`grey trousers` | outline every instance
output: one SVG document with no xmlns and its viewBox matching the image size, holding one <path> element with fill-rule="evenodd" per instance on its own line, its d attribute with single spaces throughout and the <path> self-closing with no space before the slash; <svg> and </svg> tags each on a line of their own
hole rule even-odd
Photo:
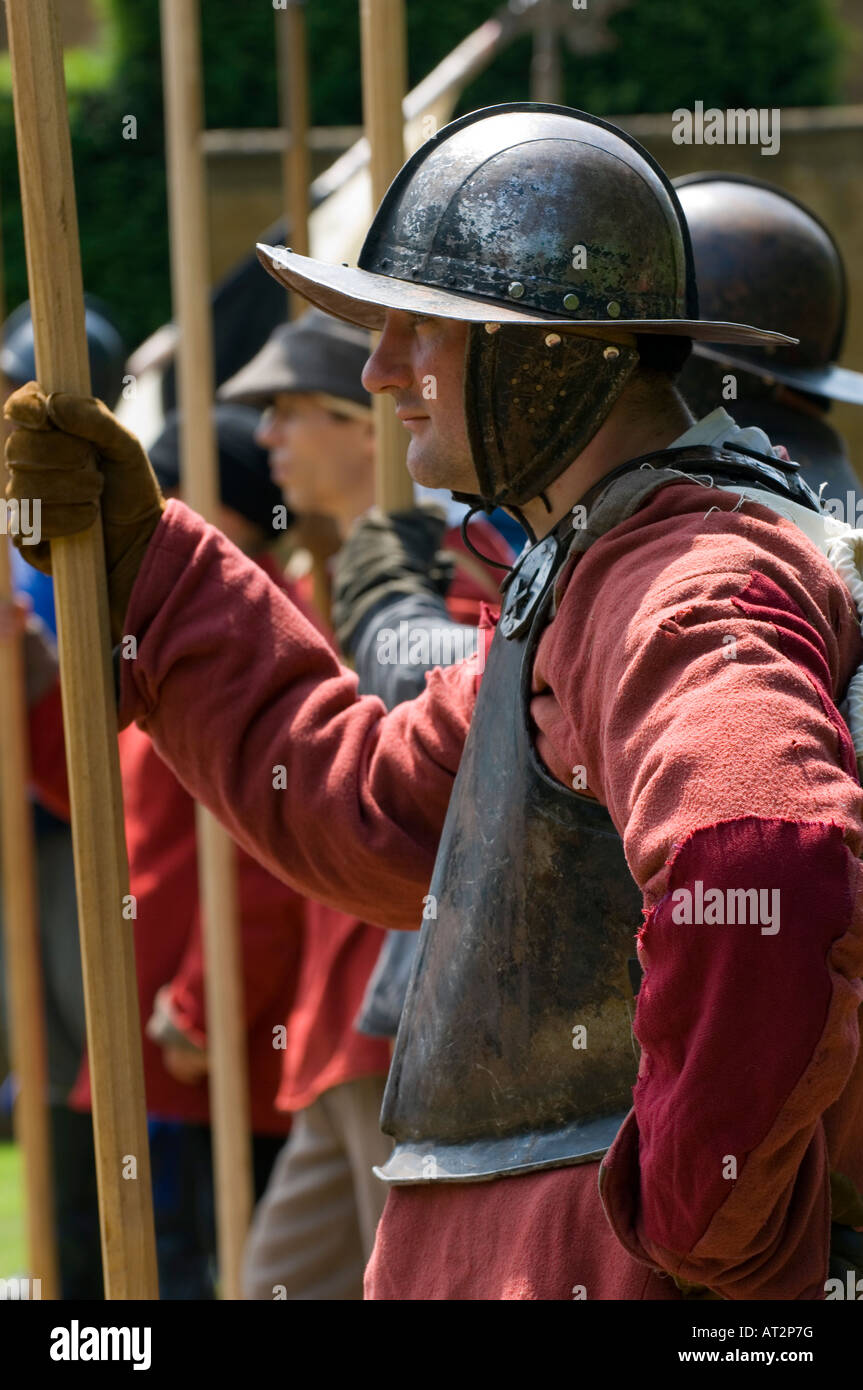
<svg viewBox="0 0 863 1390">
<path fill-rule="evenodd" d="M 393 1144 L 378 1128 L 385 1077 L 373 1076 L 351 1081 L 325 1092 L 310 1106 L 296 1115 L 292 1132 L 276 1161 L 266 1190 L 256 1209 L 245 1253 L 243 1278 L 244 1298 L 254 1300 L 362 1300 L 363 1274 L 374 1243 L 376 1229 L 387 1194 L 387 1185 L 372 1174 L 372 1166 L 386 1161 Z"/>
</svg>

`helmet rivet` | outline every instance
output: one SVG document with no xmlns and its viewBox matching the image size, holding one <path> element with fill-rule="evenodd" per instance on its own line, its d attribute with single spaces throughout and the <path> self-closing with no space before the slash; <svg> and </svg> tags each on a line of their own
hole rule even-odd
<svg viewBox="0 0 863 1390">
<path fill-rule="evenodd" d="M 563 300 L 563 306 L 568 310 L 574 310 L 578 309 L 580 302 L 578 296 L 572 293 L 568 293 Z"/>
<path fill-rule="evenodd" d="M 507 294 L 514 299 L 520 299 L 525 294 L 525 286 L 520 282 L 514 281 L 509 284 Z"/>
<path fill-rule="evenodd" d="M 487 334 L 491 335 L 499 331 L 501 325 L 498 323 L 485 323 L 485 330 Z"/>
<path fill-rule="evenodd" d="M 610 317 L 616 318 L 620 315 L 621 307 L 617 301 L 612 301 L 607 304 L 607 311 Z"/>
<path fill-rule="evenodd" d="M 617 359 L 620 355 L 618 347 L 613 346 L 609 346 L 604 349 L 603 355 L 606 360 L 611 361 Z"/>
<path fill-rule="evenodd" d="M 556 333 L 548 333 L 545 338 L 545 342 L 546 346 L 551 347 L 555 346 L 560 343 L 561 339 L 560 335 Z"/>
</svg>

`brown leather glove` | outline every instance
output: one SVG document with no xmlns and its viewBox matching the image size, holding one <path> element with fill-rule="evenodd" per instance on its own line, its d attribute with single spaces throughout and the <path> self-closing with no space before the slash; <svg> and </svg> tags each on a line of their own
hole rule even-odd
<svg viewBox="0 0 863 1390">
<path fill-rule="evenodd" d="M 24 536 L 12 537 L 24 558 L 43 573 L 51 574 L 50 541 L 88 529 L 97 517 L 100 497 L 108 583 L 112 641 L 120 641 L 129 598 L 149 541 L 158 525 L 165 503 L 149 459 L 139 442 L 98 399 L 57 393 L 46 397 L 33 381 L 13 393 L 6 402 L 4 415 L 15 426 L 6 443 L 6 459 L 10 474 L 6 497 L 30 504 L 32 522 L 36 520 L 35 505 L 41 506 L 41 538 L 38 544 L 23 544 Z"/>
</svg>

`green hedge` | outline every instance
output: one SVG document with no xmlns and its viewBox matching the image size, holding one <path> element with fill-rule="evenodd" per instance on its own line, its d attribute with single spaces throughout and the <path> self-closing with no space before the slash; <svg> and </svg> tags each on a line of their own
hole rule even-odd
<svg viewBox="0 0 863 1390">
<path fill-rule="evenodd" d="M 702 99 L 706 105 L 820 105 L 837 100 L 843 40 L 831 0 L 784 0 L 778 31 L 774 4 L 753 4 L 751 0 L 638 0 L 609 21 L 617 46 L 590 58 L 579 58 L 564 49 L 565 101 L 598 114 L 670 110 Z M 103 54 L 76 57 L 70 87 L 70 113 L 86 288 L 112 304 L 129 343 L 137 342 L 170 315 L 158 0 L 102 0 L 110 30 Z M 270 4 L 238 5 L 236 0 L 202 0 L 206 116 L 209 127 L 272 126 L 276 119 L 273 11 Z M 356 124 L 362 119 L 357 0 L 311 0 L 307 7 L 313 123 Z M 408 0 L 408 36 L 412 85 L 495 9 L 490 0 Z M 0 68 L 0 144 L 7 303 L 10 308 L 27 296 L 11 109 Z M 515 42 L 465 93 L 458 109 L 529 97 L 530 39 Z M 123 119 L 130 114 L 137 119 L 137 140 L 123 139 Z"/>
</svg>

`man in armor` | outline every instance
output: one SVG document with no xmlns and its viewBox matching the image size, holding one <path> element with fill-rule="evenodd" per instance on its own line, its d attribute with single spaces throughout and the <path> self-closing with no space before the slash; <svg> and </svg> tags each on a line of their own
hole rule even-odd
<svg viewBox="0 0 863 1390">
<path fill-rule="evenodd" d="M 800 465 L 802 476 L 820 497 L 827 512 L 856 523 L 859 484 L 843 441 L 827 418 L 831 398 L 863 405 L 863 375 L 835 365 L 844 337 L 847 282 L 841 253 L 829 231 L 811 211 L 782 190 L 754 177 L 698 172 L 674 180 L 691 238 L 700 307 L 704 318 L 769 324 L 801 337 L 797 345 L 761 348 L 697 344 L 678 377 L 679 389 L 698 419 L 718 409 L 730 409 L 738 425 L 758 428 Z M 430 523 L 417 508 L 409 519 L 368 514 L 343 549 L 336 566 L 336 613 L 342 650 L 350 656 L 365 689 L 374 689 L 375 671 L 391 671 L 375 662 L 379 632 L 403 622 L 447 624 L 446 611 L 430 577 L 420 601 L 413 594 Z M 377 1016 L 398 1021 L 408 982 L 405 978 L 368 1003 Z M 390 937 L 401 953 L 415 942 L 400 932 Z M 371 613 L 366 594 L 376 595 Z"/>
<path fill-rule="evenodd" d="M 114 641 L 135 634 L 138 660 L 118 663 L 120 724 L 138 720 L 185 782 L 264 863 L 302 891 L 388 927 L 423 929 L 381 1115 L 396 1147 L 379 1174 L 391 1187 L 365 1283 L 370 1298 L 681 1298 L 694 1290 L 725 1298 L 821 1298 L 828 1270 L 828 1222 L 863 1225 L 860 1047 L 863 802 L 852 739 L 836 709 L 863 654 L 852 591 L 830 565 L 817 501 L 794 467 L 720 410 L 694 423 L 673 381 L 693 341 L 768 345 L 790 341 L 761 327 L 699 318 L 689 234 L 673 188 L 649 154 L 610 124 L 563 107 L 521 104 L 475 112 L 446 126 L 407 162 L 382 201 L 356 267 L 332 267 L 281 249 L 259 249 L 276 278 L 335 315 L 383 332 L 364 372 L 367 388 L 390 394 L 411 437 L 407 464 L 415 480 L 517 515 L 532 541 L 503 581 L 500 614 L 487 613 L 485 653 L 429 675 L 424 694 L 385 712 L 268 579 L 183 504 L 162 501 L 139 443 L 93 400 L 24 389 L 10 400 L 12 496 L 42 496 L 45 539 L 87 526 L 101 494 Z M 48 546 L 28 548 L 30 562 L 49 563 Z"/>
</svg>

